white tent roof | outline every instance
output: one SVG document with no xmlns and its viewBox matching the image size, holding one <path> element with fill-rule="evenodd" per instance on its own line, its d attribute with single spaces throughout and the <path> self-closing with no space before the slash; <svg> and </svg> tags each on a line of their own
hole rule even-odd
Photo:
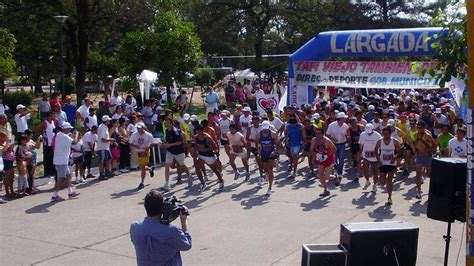
<svg viewBox="0 0 474 266">
<path fill-rule="evenodd" d="M 158 78 L 158 74 L 155 72 L 148 70 L 143 70 L 139 76 L 139 79 L 142 81 L 154 81 Z"/>
</svg>

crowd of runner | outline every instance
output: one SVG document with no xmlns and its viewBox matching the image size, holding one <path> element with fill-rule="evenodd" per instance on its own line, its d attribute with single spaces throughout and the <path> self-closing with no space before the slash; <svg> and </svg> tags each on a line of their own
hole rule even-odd
<svg viewBox="0 0 474 266">
<path fill-rule="evenodd" d="M 364 179 L 363 189 L 377 194 L 378 188 L 385 188 L 388 198 L 387 204 L 392 205 L 393 182 L 407 177 L 415 170 L 416 198 L 421 200 L 424 177 L 430 177 L 432 159 L 436 157 L 467 157 L 466 127 L 448 90 L 381 90 L 361 91 L 345 90 L 331 91 L 319 89 L 312 104 L 286 106 L 283 111 L 268 110 L 264 113 L 258 113 L 255 103 L 258 93 L 270 93 L 271 90 L 263 90 L 258 83 L 251 84 L 246 81 L 243 86 L 230 81 L 224 89 L 226 105 L 222 105 L 217 88 L 212 88 L 206 96 L 207 116 L 200 120 L 196 114 L 187 114 L 187 93 L 181 93 L 176 100 L 176 113 L 159 105 L 157 100 L 149 99 L 139 111 L 135 99 L 128 94 L 124 101 L 117 91 L 112 98 L 98 102 L 97 110 L 86 96 L 78 109 L 68 95 L 64 104 L 56 94 L 49 100 L 46 94 L 39 103 L 40 125 L 32 131 L 28 129 L 28 120 L 35 114 L 20 104 L 14 117 L 17 131 L 13 133 L 7 118 L 8 107 L 0 102 L 0 146 L 4 166 L 3 182 L 7 199 L 33 194 L 37 192 L 34 182 L 37 150 L 43 148 L 45 176 L 55 177 L 55 187 L 51 201 L 56 202 L 64 200 L 58 193 L 65 187 L 69 198 L 76 197 L 80 194 L 74 191 L 72 182 L 85 183 L 87 179 L 94 178 L 91 169 L 94 158 L 98 157 L 99 181 L 134 170 L 141 171 L 141 178 L 137 189 L 143 189 L 146 175 L 154 176 L 151 155 L 157 145 L 167 151 L 164 158 L 165 175 L 162 190 L 170 191 L 170 171 L 177 171 L 176 184 L 182 183 L 183 177 L 191 190 L 197 176 L 199 191 L 203 192 L 215 174 L 220 192 L 231 180 L 224 180 L 223 168 L 231 166 L 234 180 L 256 178 L 258 187 L 267 187 L 266 196 L 272 195 L 275 170 L 288 172 L 287 179 L 317 178 L 322 188 L 320 197 L 331 195 L 331 189 L 345 182 L 360 182 L 359 177 Z M 17 192 L 13 188 L 16 168 L 18 181 Z M 258 174 L 253 174 L 250 165 L 255 165 Z M 288 169 L 283 169 L 283 161 L 289 161 Z M 40 137 L 33 141 L 34 134 Z M 243 172 L 238 166 L 243 165 Z"/>
</svg>

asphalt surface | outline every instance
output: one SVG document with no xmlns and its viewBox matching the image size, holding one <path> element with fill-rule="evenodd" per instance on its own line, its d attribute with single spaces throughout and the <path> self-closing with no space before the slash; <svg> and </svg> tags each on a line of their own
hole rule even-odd
<svg viewBox="0 0 474 266">
<path fill-rule="evenodd" d="M 322 198 L 318 196 L 322 191 L 317 180 L 305 178 L 307 169 L 303 168 L 295 180 L 286 179 L 289 174 L 285 171 L 277 171 L 274 192 L 270 197 L 265 197 L 266 187 L 257 189 L 257 172 L 252 171 L 252 178 L 248 183 L 241 178 L 234 182 L 230 165 L 224 169 L 226 184 L 223 193 L 218 193 L 215 175 L 210 178 L 209 188 L 199 194 L 197 178 L 191 190 L 186 188 L 186 182 L 173 187 L 167 195 L 176 195 L 190 209 L 189 230 L 193 238 L 193 249 L 182 254 L 184 265 L 270 265 L 299 265 L 301 261 L 301 245 L 307 243 L 335 243 L 339 241 L 340 224 L 355 222 L 409 221 L 420 228 L 418 244 L 417 265 L 442 265 L 445 245 L 443 238 L 448 224 L 428 219 L 426 215 L 429 179 L 423 185 L 423 200 L 415 200 L 415 187 L 413 175 L 395 184 L 393 199 L 394 203 L 392 207 L 386 206 L 387 196 L 380 188 L 376 194 L 363 190 L 364 180 L 358 184 L 351 181 L 353 173 L 349 171 L 338 189 L 333 187 L 329 197 Z M 138 192 L 139 172 L 130 172 L 100 183 L 92 179 L 88 184 L 76 186 L 76 190 L 82 194 L 78 198 L 58 203 L 50 203 L 52 183 L 40 187 L 42 193 L 9 202 L 0 206 L 0 260 L 3 265 L 26 265 L 30 264 L 51 265 L 132 265 L 136 264 L 134 251 L 129 234 L 129 224 L 144 217 L 143 198 L 148 190 L 164 185 L 164 168 L 160 167 L 155 170 L 155 178 L 146 178 L 146 188 Z M 465 265 L 465 231 L 464 224 L 457 222 L 452 225 L 452 235 L 448 265 Z M 287 169 L 286 157 L 282 156 L 281 169 Z M 190 167 L 193 161 L 189 158 L 185 161 Z M 242 164 L 238 162 L 238 167 L 243 171 Z M 227 158 L 222 158 L 223 164 L 227 163 Z M 66 191 L 61 191 L 60 195 L 66 196 Z M 301 166 L 307 166 L 306 160 Z"/>
</svg>

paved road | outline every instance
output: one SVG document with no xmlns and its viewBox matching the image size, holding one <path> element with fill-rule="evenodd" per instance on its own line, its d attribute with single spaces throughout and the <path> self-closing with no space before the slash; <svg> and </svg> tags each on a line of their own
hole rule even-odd
<svg viewBox="0 0 474 266">
<path fill-rule="evenodd" d="M 223 193 L 218 193 L 216 182 L 212 181 L 209 189 L 200 194 L 197 183 L 191 190 L 186 189 L 184 184 L 176 186 L 168 195 L 174 194 L 184 201 L 191 210 L 189 229 L 193 237 L 193 249 L 182 254 L 185 265 L 207 265 L 211 264 L 230 265 L 299 265 L 302 243 L 338 243 L 340 223 L 376 221 L 409 221 L 420 227 L 418 247 L 418 265 L 442 265 L 444 250 L 443 235 L 448 224 L 431 220 L 426 217 L 427 197 L 426 192 L 421 203 L 415 200 L 414 181 L 411 177 L 395 185 L 394 204 L 391 208 L 385 205 L 386 195 L 380 191 L 375 195 L 362 190 L 361 186 L 344 180 L 342 186 L 333 190 L 331 197 L 321 198 L 317 196 L 321 191 L 316 180 L 309 180 L 300 176 L 295 180 L 288 180 L 286 171 L 277 173 L 277 183 L 271 198 L 264 197 L 266 189 L 256 189 L 257 174 L 253 173 L 251 182 L 246 183 L 241 179 L 234 181 L 229 166 L 225 172 L 226 186 Z M 135 191 L 139 179 L 137 172 L 120 176 L 104 182 L 91 182 L 85 185 L 78 185 L 77 189 L 81 194 L 80 198 L 55 204 L 49 203 L 51 185 L 43 185 L 44 193 L 10 202 L 0 207 L 0 240 L 2 244 L 0 251 L 2 265 L 38 264 L 43 265 L 133 265 L 135 261 L 134 251 L 128 233 L 130 223 L 145 216 L 142 199 L 148 190 L 162 185 L 164 169 L 160 168 L 156 173 L 155 178 L 146 180 L 148 184 L 143 191 Z M 458 265 L 465 265 L 464 225 L 457 221 L 453 226 L 450 258 L 450 265 L 455 265 L 459 256 Z M 424 185 L 424 192 L 428 191 L 428 180 Z"/>
</svg>

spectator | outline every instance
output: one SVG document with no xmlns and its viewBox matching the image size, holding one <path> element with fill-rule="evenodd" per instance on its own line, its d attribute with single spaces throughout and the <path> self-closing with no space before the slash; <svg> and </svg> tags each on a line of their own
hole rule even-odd
<svg viewBox="0 0 474 266">
<path fill-rule="evenodd" d="M 27 112 L 26 106 L 25 106 L 21 104 L 17 104 L 16 108 L 18 112 L 15 116 L 15 121 L 17 129 L 17 135 L 18 137 L 22 134 L 28 129 L 28 125 L 27 122 L 32 116 L 33 111 Z"/>
<path fill-rule="evenodd" d="M 155 100 L 153 99 L 148 99 L 150 100 L 146 100 L 145 105 L 142 110 L 144 124 L 145 124 L 149 132 L 152 132 L 153 122 L 152 124 L 153 112 L 153 107 L 155 103 Z"/>
<path fill-rule="evenodd" d="M 36 131 L 38 133 L 42 133 L 43 139 L 43 150 L 44 172 L 44 177 L 50 177 L 55 176 L 56 172 L 53 163 L 53 148 L 52 144 L 56 126 L 55 125 L 55 114 L 53 111 L 49 111 L 46 118 L 37 128 Z"/>
<path fill-rule="evenodd" d="M 108 106 L 107 108 L 107 103 L 104 101 L 99 101 L 99 107 L 96 113 L 98 125 L 102 123 L 101 118 L 105 115 L 109 116 L 109 117 L 113 115 L 110 112 Z"/>
<path fill-rule="evenodd" d="M 123 104 L 123 100 L 121 96 L 120 97 L 119 92 L 118 90 L 114 90 L 113 97 L 112 95 L 111 102 L 111 107 L 116 108 L 117 106 L 121 106 Z"/>
<path fill-rule="evenodd" d="M 218 109 L 219 99 L 219 94 L 212 89 L 214 88 L 209 88 L 209 90 L 207 96 L 205 97 L 205 101 L 207 105 L 207 113 L 212 112 L 214 112 L 214 110 Z"/>
<path fill-rule="evenodd" d="M 56 104 L 53 108 L 53 109 L 55 113 L 56 123 L 57 125 L 61 125 L 65 122 L 68 122 L 66 113 L 65 112 L 61 110 L 61 106 L 58 104 Z"/>
<path fill-rule="evenodd" d="M 91 168 L 92 156 L 95 151 L 95 147 L 98 139 L 97 132 L 98 127 L 96 126 L 92 126 L 91 130 L 90 130 L 84 134 L 82 141 L 83 141 L 84 153 L 84 169 L 87 170 L 87 174 L 86 178 L 92 178 L 96 177 L 91 173 Z"/>
<path fill-rule="evenodd" d="M 66 103 L 64 105 L 62 109 L 65 113 L 68 121 L 75 130 L 76 127 L 76 119 L 75 115 L 77 110 L 76 104 L 72 103 L 72 97 L 69 95 L 68 94 L 65 98 Z"/>
<path fill-rule="evenodd" d="M 81 126 L 86 127 L 85 123 L 84 125 L 84 120 L 86 119 L 89 114 L 89 110 L 91 107 L 91 100 L 88 98 L 84 98 L 83 103 L 77 110 L 76 113 L 76 117 L 78 122 L 81 122 Z"/>
<path fill-rule="evenodd" d="M 99 180 L 107 180 L 112 175 L 109 170 L 111 157 L 110 148 L 110 143 L 116 140 L 110 137 L 109 130 L 108 126 L 111 120 L 110 116 L 104 115 L 102 118 L 102 122 L 99 126 L 97 135 L 98 135 L 97 147 L 97 151 L 99 155 L 99 170 L 100 174 L 99 176 Z"/>
<path fill-rule="evenodd" d="M 186 111 L 187 107 L 188 96 L 186 95 L 186 91 L 182 90 L 179 96 L 177 97 L 176 102 L 177 109 L 181 116 L 183 116 Z"/>
<path fill-rule="evenodd" d="M 98 119 L 96 114 L 95 113 L 95 109 L 91 107 L 90 109 L 89 107 L 89 113 L 87 117 L 85 117 L 84 124 L 85 127 L 89 130 L 91 130 L 93 126 L 98 126 Z"/>
<path fill-rule="evenodd" d="M 230 80 L 232 81 L 229 81 L 227 86 L 224 89 L 226 103 L 228 107 L 232 106 L 235 100 L 235 94 L 234 81 Z"/>
<path fill-rule="evenodd" d="M 73 198 L 77 197 L 81 193 L 74 192 L 71 185 L 71 171 L 69 165 L 69 160 L 71 153 L 71 145 L 77 144 L 78 138 L 78 132 L 76 132 L 74 139 L 69 136 L 69 133 L 72 127 L 67 121 L 61 125 L 61 131 L 57 134 L 55 138 L 54 153 L 53 164 L 55 165 L 57 173 L 57 180 L 51 200 L 53 202 L 59 202 L 65 200 L 58 195 L 59 190 L 65 185 L 67 189 L 68 197 Z"/>
<path fill-rule="evenodd" d="M 58 103 L 61 107 L 63 104 L 63 103 L 59 96 L 59 94 L 55 92 L 55 93 L 52 94 L 50 102 L 50 106 L 52 107 L 57 105 Z"/>
<path fill-rule="evenodd" d="M 10 108 L 6 105 L 3 103 L 3 99 L 0 99 L 0 115 L 3 114 L 4 114 L 9 111 Z"/>
</svg>

